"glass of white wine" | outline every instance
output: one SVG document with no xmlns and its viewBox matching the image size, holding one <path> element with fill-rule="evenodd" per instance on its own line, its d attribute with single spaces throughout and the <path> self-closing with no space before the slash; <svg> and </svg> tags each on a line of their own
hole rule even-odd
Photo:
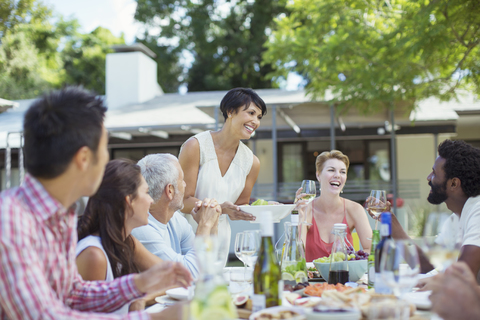
<svg viewBox="0 0 480 320">
<path fill-rule="evenodd" d="M 245 262 L 241 254 L 241 250 L 243 238 L 243 232 L 238 232 L 236 235 L 235 240 L 234 249 L 236 257 L 244 264 L 244 268 L 245 266 Z"/>
<path fill-rule="evenodd" d="M 243 232 L 243 238 L 241 248 L 241 253 L 243 260 L 246 265 L 245 272 L 245 280 L 248 282 L 252 282 L 253 268 L 258 257 L 258 253 L 260 245 L 260 234 L 258 230 L 248 230 Z"/>
<path fill-rule="evenodd" d="M 295 202 L 302 200 L 306 200 L 310 203 L 316 196 L 316 182 L 313 180 L 303 180 L 301 186 L 301 190 L 300 192 L 295 200 Z M 304 219 L 305 220 L 301 223 L 307 225 L 312 225 L 306 221 L 306 214 Z"/>
<path fill-rule="evenodd" d="M 386 191 L 384 190 L 371 190 L 369 198 L 367 200 L 367 207 L 372 215 L 375 217 L 375 229 L 377 229 L 377 224 L 379 215 L 387 209 L 387 202 Z"/>
<path fill-rule="evenodd" d="M 430 262 L 438 272 L 442 272 L 458 259 L 460 252 L 461 241 L 457 237 L 457 226 L 452 226 L 448 228 L 440 235 L 443 226 L 447 220 L 452 218 L 446 213 L 440 213 L 434 212 L 429 214 L 425 225 L 422 242 L 422 249 L 429 259 Z"/>
</svg>

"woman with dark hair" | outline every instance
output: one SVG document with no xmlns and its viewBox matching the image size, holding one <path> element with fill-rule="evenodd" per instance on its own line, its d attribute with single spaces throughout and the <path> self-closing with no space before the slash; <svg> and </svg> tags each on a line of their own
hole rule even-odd
<svg viewBox="0 0 480 320">
<path fill-rule="evenodd" d="M 183 212 L 195 231 L 197 224 L 189 213 L 194 208 L 197 201 L 205 198 L 216 199 L 222 209 L 222 214 L 219 219 L 218 230 L 219 237 L 225 246 L 225 262 L 227 257 L 231 238 L 231 231 L 227 216 L 232 220 L 254 220 L 253 215 L 241 211 L 237 205 L 249 204 L 251 192 L 259 173 L 260 163 L 258 159 L 252 152 L 241 140 L 248 140 L 258 127 L 262 118 L 267 112 L 265 103 L 252 89 L 242 88 L 236 88 L 230 90 L 221 101 L 220 108 L 225 120 L 223 127 L 217 132 L 206 131 L 196 135 L 185 142 L 179 154 L 179 161 L 183 170 L 186 184 Z"/>
<path fill-rule="evenodd" d="M 110 281 L 121 276 L 142 271 L 147 269 L 154 264 L 163 260 L 148 252 L 138 240 L 131 236 L 132 229 L 148 224 L 148 210 L 153 200 L 148 193 L 148 186 L 138 166 L 129 160 L 112 160 L 107 164 L 102 182 L 96 194 L 90 197 L 83 215 L 79 218 L 77 231 L 79 240 L 76 250 L 77 257 L 76 261 L 79 272 L 83 279 L 91 281 L 98 280 Z M 115 313 L 128 313 L 128 304 Z"/>
</svg>

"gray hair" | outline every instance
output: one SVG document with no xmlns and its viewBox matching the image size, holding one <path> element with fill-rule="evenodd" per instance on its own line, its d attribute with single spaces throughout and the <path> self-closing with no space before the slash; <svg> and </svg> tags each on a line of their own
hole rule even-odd
<svg viewBox="0 0 480 320">
<path fill-rule="evenodd" d="M 161 154 L 150 154 L 141 159 L 137 164 L 141 169 L 141 173 L 147 182 L 149 189 L 149 193 L 155 204 L 160 198 L 165 188 L 168 184 L 172 184 L 177 191 L 177 185 L 179 172 L 174 162 L 178 162 L 178 159 L 174 155 L 167 153 L 163 153 Z"/>
</svg>

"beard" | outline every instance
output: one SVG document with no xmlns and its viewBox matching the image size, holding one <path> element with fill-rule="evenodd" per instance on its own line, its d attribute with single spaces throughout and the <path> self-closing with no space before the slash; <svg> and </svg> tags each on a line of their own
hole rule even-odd
<svg viewBox="0 0 480 320">
<path fill-rule="evenodd" d="M 442 185 L 437 186 L 431 183 L 433 182 L 429 181 L 428 183 L 431 188 L 431 192 L 428 196 L 427 201 L 432 204 L 438 205 L 444 202 L 448 197 L 446 193 L 446 187 L 447 181 Z"/>
<path fill-rule="evenodd" d="M 183 201 L 184 195 L 179 192 L 176 190 L 174 198 L 171 203 L 171 207 L 176 211 L 181 210 L 184 208 L 184 204 Z"/>
</svg>

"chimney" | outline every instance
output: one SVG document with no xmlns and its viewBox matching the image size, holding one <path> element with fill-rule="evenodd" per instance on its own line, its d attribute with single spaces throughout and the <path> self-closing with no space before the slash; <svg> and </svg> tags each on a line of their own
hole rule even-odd
<svg viewBox="0 0 480 320">
<path fill-rule="evenodd" d="M 141 43 L 136 43 L 132 45 L 123 45 L 113 46 L 115 53 L 107 54 L 106 61 L 106 101 L 109 109 L 113 109 L 132 104 L 142 103 L 152 99 L 157 96 L 162 95 L 163 91 L 157 81 L 157 63 L 153 60 L 156 56 L 154 52 L 149 49 Z"/>
</svg>

